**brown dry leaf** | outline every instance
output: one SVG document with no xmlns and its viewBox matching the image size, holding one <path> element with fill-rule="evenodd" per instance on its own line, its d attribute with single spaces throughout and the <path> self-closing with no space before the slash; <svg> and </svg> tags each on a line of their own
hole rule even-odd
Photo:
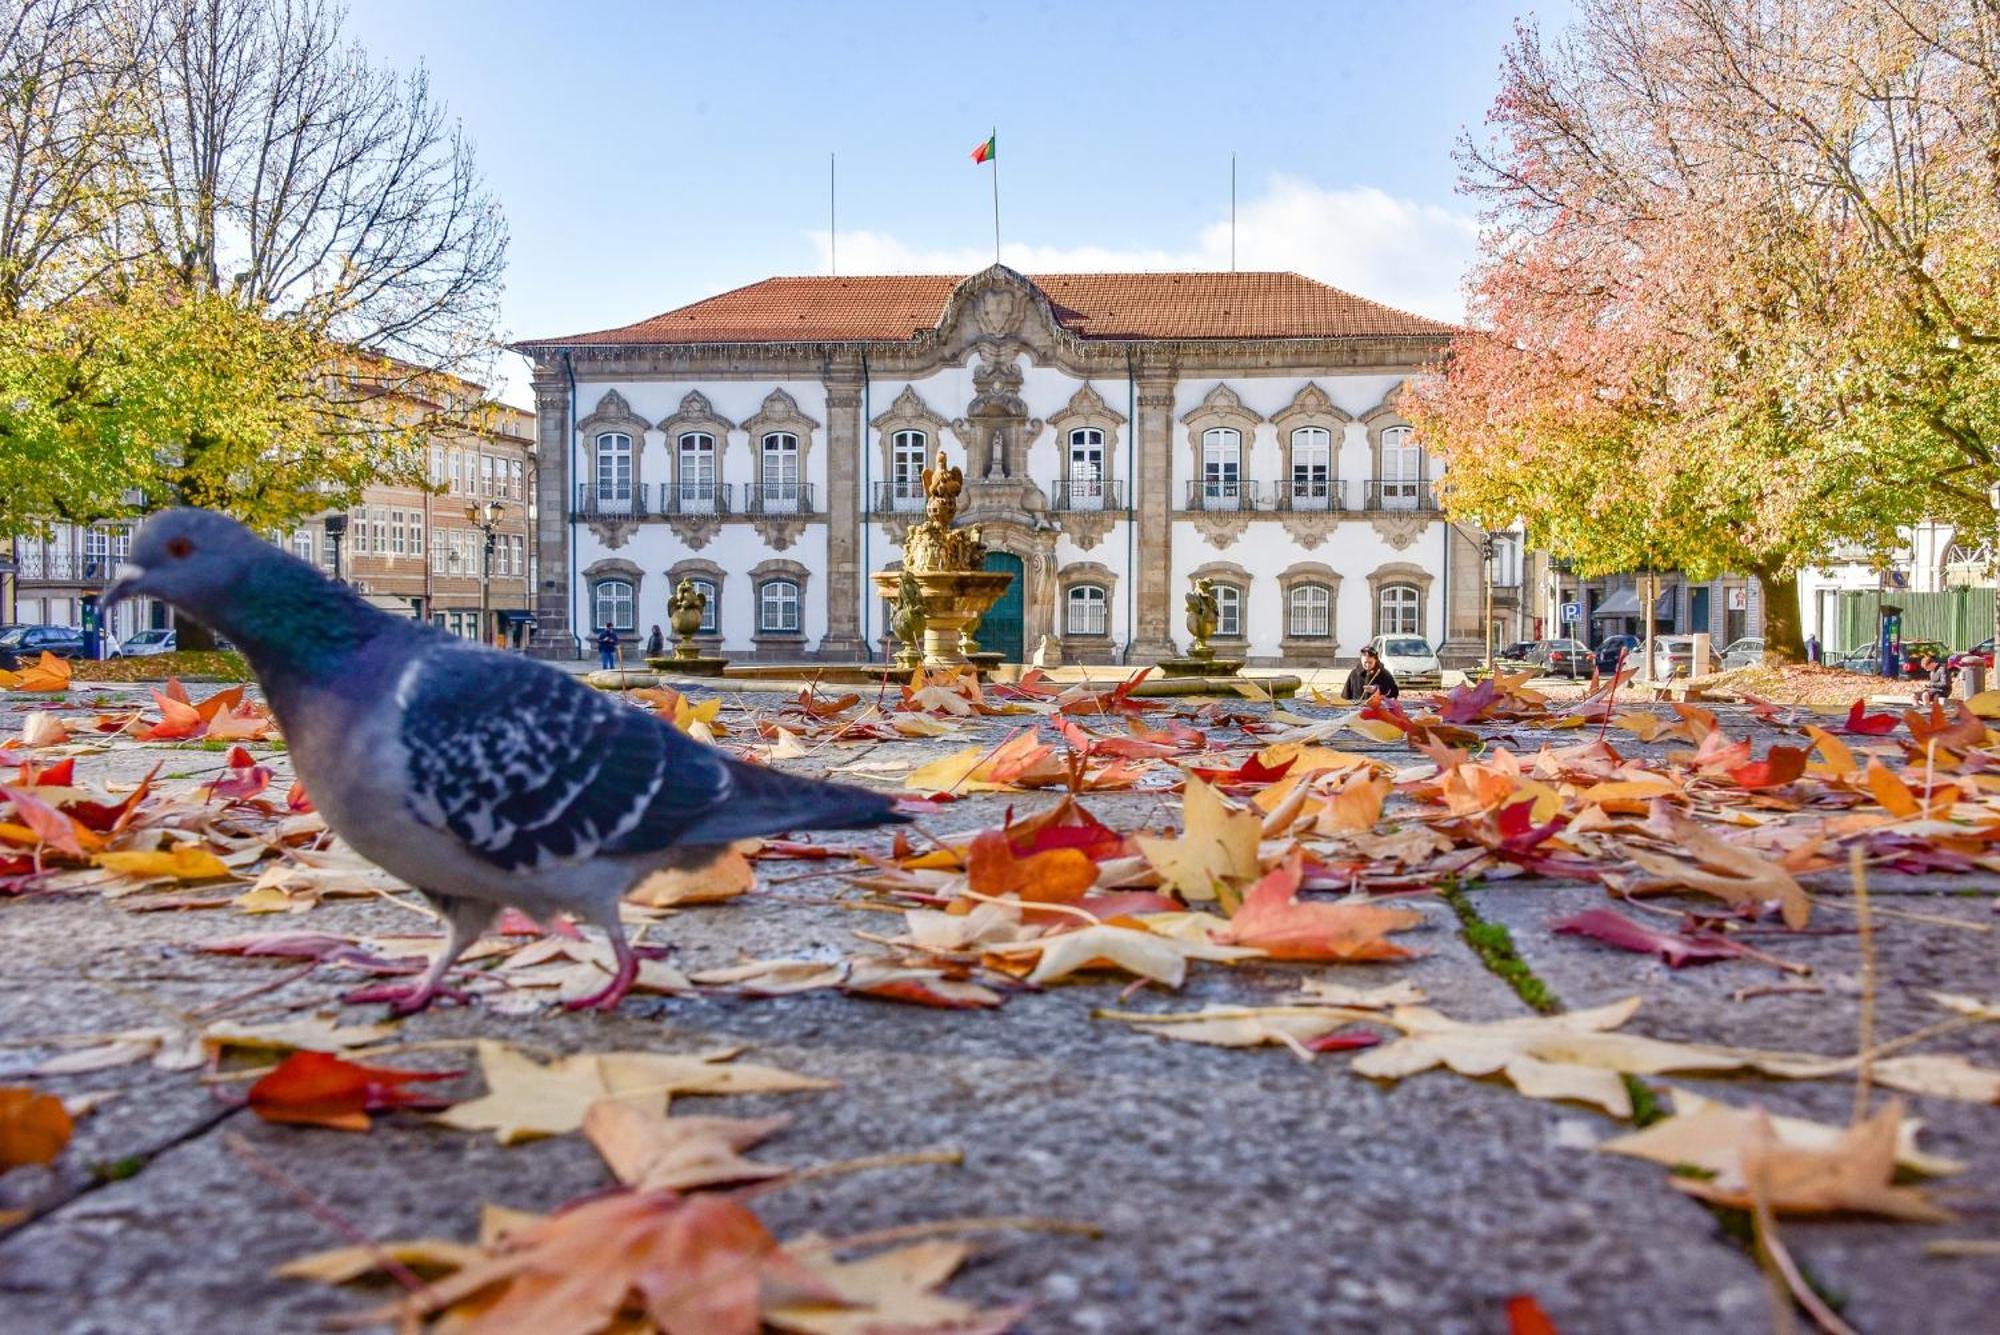
<svg viewBox="0 0 2000 1335">
<path fill-rule="evenodd" d="M 447 1274 L 483 1259 L 486 1254 L 480 1247 L 448 1240 L 425 1238 L 335 1248 L 302 1256 L 278 1266 L 272 1273 L 277 1277 L 337 1285 L 349 1283 L 380 1271 L 385 1256 L 425 1279 Z"/>
<path fill-rule="evenodd" d="M 1672 834 L 1677 847 L 1694 856 L 1703 866 L 1693 866 L 1674 855 L 1629 846 L 1624 850 L 1627 857 L 1646 874 L 1670 884 L 1714 895 L 1732 904 L 1779 903 L 1785 923 L 1794 930 L 1807 926 L 1812 908 L 1805 891 L 1783 866 L 1756 852 L 1726 842 L 1686 820 L 1670 815 Z"/>
<path fill-rule="evenodd" d="M 786 1166 L 744 1160 L 740 1153 L 790 1125 L 790 1115 L 750 1119 L 723 1117 L 673 1117 L 645 1106 L 617 1100 L 603 1100 L 589 1106 L 581 1130 L 621 1184 L 643 1190 L 685 1190 L 780 1176 L 790 1171 Z"/>
<path fill-rule="evenodd" d="M 798 1075 L 774 1067 L 735 1063 L 717 1058 L 638 1052 L 582 1053 L 544 1065 L 506 1044 L 483 1039 L 476 1047 L 489 1092 L 481 1098 L 456 1105 L 438 1116 L 440 1122 L 466 1130 L 491 1130 L 504 1145 L 578 1130 L 592 1105 L 603 1099 L 617 1099 L 663 1112 L 671 1094 L 775 1093 L 835 1088 L 836 1082 Z"/>
<path fill-rule="evenodd" d="M 1669 1090 L 1674 1114 L 1636 1132 L 1598 1143 L 1598 1151 L 1640 1158 L 1671 1168 L 1686 1165 L 1711 1172 L 1718 1185 L 1740 1186 L 1743 1150 L 1757 1142 L 1761 1115 L 1782 1148 L 1819 1152 L 1836 1150 L 1849 1129 L 1793 1117 L 1763 1115 L 1760 1109 L 1736 1107 L 1682 1088 Z M 1915 1144 L 1920 1122 L 1906 1121 L 1899 1126 L 1895 1148 L 1896 1165 L 1936 1177 L 1963 1172 L 1965 1163 L 1920 1151 Z"/>
<path fill-rule="evenodd" d="M 1227 961 L 1264 956 L 1264 951 L 1167 938 L 1148 931 L 1110 924 L 1099 924 L 1033 941 L 993 948 L 990 953 L 1003 959 L 1039 956 L 1033 970 L 1027 976 L 1028 983 L 1039 984 L 1062 980 L 1082 970 L 1119 969 L 1176 989 L 1184 981 L 1188 958 Z"/>
<path fill-rule="evenodd" d="M 1415 910 L 1370 904 L 1303 901 L 1296 898 L 1303 871 L 1303 855 L 1296 849 L 1248 892 L 1239 911 L 1212 938 L 1220 943 L 1260 948 L 1276 959 L 1311 961 L 1360 961 L 1410 958 L 1412 951 L 1385 939 L 1389 934 L 1422 925 L 1425 915 Z"/>
<path fill-rule="evenodd" d="M 1717 1203 L 1748 1209 L 1760 1194 L 1777 1213 L 1813 1215 L 1867 1213 L 1917 1222 L 1952 1223 L 1956 1217 L 1932 1203 L 1920 1188 L 1892 1185 L 1903 1114 L 1901 1101 L 1891 1101 L 1869 1119 L 1846 1129 L 1833 1146 L 1807 1148 L 1784 1144 L 1761 1111 L 1752 1112 L 1753 1135 L 1741 1148 L 1739 1172 L 1710 1182 L 1674 1177 L 1671 1184 L 1683 1192 Z"/>
<path fill-rule="evenodd" d="M 1922 804 L 1904 781 L 1877 761 L 1871 759 L 1866 770 L 1865 781 L 1867 788 L 1883 808 L 1899 819 L 1907 819 L 1921 814 Z"/>
<path fill-rule="evenodd" d="M 1314 1056 L 1308 1045 L 1353 1022 L 1353 1016 L 1315 1007 L 1238 1007 L 1214 1005 L 1192 1012 L 1160 1013 L 1097 1011 L 1094 1017 L 1122 1021 L 1141 1031 L 1164 1038 L 1227 1047 L 1284 1046 L 1308 1061 Z"/>
<path fill-rule="evenodd" d="M 1382 1010 L 1402 1005 L 1420 1005 L 1428 999 L 1422 988 L 1407 980 L 1370 988 L 1361 988 L 1320 979 L 1307 979 L 1302 982 L 1297 997 L 1304 1004 Z"/>
<path fill-rule="evenodd" d="M 29 1087 L 0 1087 L 0 1173 L 17 1166 L 46 1164 L 54 1160 L 68 1144 L 74 1129 L 73 1118 L 60 1098 Z"/>
<path fill-rule="evenodd" d="M 1391 781 L 1385 776 L 1363 775 L 1352 779 L 1327 798 L 1319 810 L 1314 828 L 1317 833 L 1330 835 L 1371 831 L 1379 821 L 1384 804 L 1391 790 Z"/>
<path fill-rule="evenodd" d="M 744 841 L 732 846 L 707 867 L 696 869 L 663 869 L 649 875 L 624 896 L 627 902 L 654 908 L 691 904 L 722 902 L 742 895 L 755 887 L 755 872 L 744 850 L 756 848 L 756 841 Z"/>
<path fill-rule="evenodd" d="M 933 1292 L 961 1266 L 971 1250 L 964 1242 L 933 1239 L 849 1262 L 835 1260 L 831 1248 L 810 1237 L 788 1241 L 786 1251 L 825 1282 L 844 1305 L 801 1303 L 767 1307 L 763 1315 L 766 1327 L 796 1335 L 994 1335 L 1011 1327 L 1020 1314 L 1016 1309 L 986 1310 Z"/>
<path fill-rule="evenodd" d="M 1184 831 L 1177 837 L 1136 835 L 1135 842 L 1144 856 L 1162 878 L 1164 884 L 1189 902 L 1213 900 L 1231 887 L 1256 879 L 1259 873 L 1258 851 L 1263 825 L 1256 813 L 1235 808 L 1198 777 L 1188 776 L 1183 803 Z"/>
</svg>

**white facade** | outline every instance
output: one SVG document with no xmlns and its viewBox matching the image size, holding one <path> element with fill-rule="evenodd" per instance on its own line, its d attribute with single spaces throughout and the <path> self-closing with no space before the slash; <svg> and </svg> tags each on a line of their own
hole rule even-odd
<svg viewBox="0 0 2000 1335">
<path fill-rule="evenodd" d="M 941 451 L 967 475 L 960 522 L 978 523 L 995 560 L 1020 563 L 1019 621 L 1003 603 L 980 629 L 983 646 L 1015 657 L 1094 662 L 1148 662 L 1185 647 L 1182 600 L 1197 578 L 1213 579 L 1225 602 L 1220 650 L 1258 664 L 1347 662 L 1374 634 L 1413 633 L 1469 659 L 1478 652 L 1481 570 L 1477 536 L 1458 533 L 1435 509 L 1435 468 L 1393 406 L 1397 390 L 1442 348 L 1443 337 L 1191 343 L 1125 339 L 1107 347 L 1067 334 L 1034 284 L 997 266 L 958 285 L 933 336 L 872 346 L 612 342 L 534 343 L 542 468 L 542 650 L 571 653 L 606 620 L 637 642 L 667 622 L 666 603 L 678 578 L 696 578 L 714 598 L 711 649 L 738 660 L 880 659 L 887 649 L 886 606 L 866 575 L 897 563 L 901 537 L 923 508 L 915 473 Z"/>
</svg>

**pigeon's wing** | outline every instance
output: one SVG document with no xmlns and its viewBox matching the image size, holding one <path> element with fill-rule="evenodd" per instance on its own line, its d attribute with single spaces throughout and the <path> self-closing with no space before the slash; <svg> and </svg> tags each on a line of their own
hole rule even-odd
<svg viewBox="0 0 2000 1335">
<path fill-rule="evenodd" d="M 548 868 L 603 855 L 659 851 L 678 845 L 707 845 L 789 829 L 877 824 L 890 817 L 888 799 L 859 790 L 746 767 L 640 711 L 540 663 L 472 646 L 437 646 L 412 663 L 399 684 L 400 737 L 407 753 L 408 808 L 420 823 L 456 836 L 475 854 L 508 871 Z"/>
</svg>

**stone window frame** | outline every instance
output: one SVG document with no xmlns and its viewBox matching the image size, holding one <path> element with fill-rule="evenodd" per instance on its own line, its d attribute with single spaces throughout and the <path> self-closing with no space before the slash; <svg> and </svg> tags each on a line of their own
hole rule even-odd
<svg viewBox="0 0 2000 1335">
<path fill-rule="evenodd" d="M 628 629 L 635 637 L 641 619 L 640 610 L 643 606 L 643 583 L 646 573 L 641 566 L 627 559 L 616 557 L 606 557 L 594 562 L 581 572 L 587 591 L 586 605 L 589 613 L 589 629 L 593 634 L 601 627 L 598 618 L 598 585 L 615 580 L 627 582 L 632 586 L 633 626 Z"/>
<path fill-rule="evenodd" d="M 1081 561 L 1065 564 L 1057 572 L 1057 604 L 1061 611 L 1061 628 L 1057 635 L 1064 640 L 1074 638 L 1091 643 L 1108 642 L 1113 633 L 1115 599 L 1118 580 L 1118 574 L 1103 563 L 1094 561 Z M 1104 591 L 1105 627 L 1103 633 L 1070 632 L 1068 615 L 1070 591 L 1075 587 L 1094 586 Z"/>
<path fill-rule="evenodd" d="M 1058 453 L 1058 477 L 1066 495 L 1071 478 L 1070 432 L 1077 429 L 1096 429 L 1103 433 L 1103 466 L 1101 479 L 1108 501 L 1117 477 L 1114 461 L 1120 443 L 1121 431 L 1128 423 L 1128 419 L 1111 407 L 1091 383 L 1085 382 L 1071 397 L 1061 410 L 1044 420 L 1054 430 Z"/>
<path fill-rule="evenodd" d="M 1225 382 L 1218 382 L 1199 403 L 1179 419 L 1186 428 L 1191 454 L 1190 488 L 1201 484 L 1205 476 L 1204 433 L 1217 428 L 1234 429 L 1239 433 L 1240 451 L 1238 475 L 1239 493 L 1237 509 L 1252 510 L 1250 493 L 1255 491 L 1249 465 L 1253 453 L 1257 427 L 1268 420 L 1244 404 L 1238 394 Z M 1204 508 L 1194 503 L 1195 492 L 1189 490 L 1187 508 Z"/>
<path fill-rule="evenodd" d="M 1246 643 L 1250 603 L 1249 592 L 1255 578 L 1246 568 L 1234 562 L 1210 561 L 1194 569 L 1189 575 L 1189 591 L 1193 590 L 1195 581 L 1206 577 L 1219 588 L 1231 588 L 1236 592 L 1238 600 L 1238 619 L 1237 634 L 1225 634 L 1219 631 L 1212 641 L 1233 644 Z"/>
<path fill-rule="evenodd" d="M 752 458 L 752 492 L 746 499 L 746 509 L 755 510 L 762 497 L 764 482 L 765 438 L 770 434 L 789 433 L 798 440 L 798 484 L 802 489 L 810 485 L 809 461 L 815 434 L 822 425 L 803 411 L 790 393 L 780 386 L 772 390 L 761 403 L 757 412 L 739 425 L 745 433 Z M 802 493 L 796 513 L 809 513 Z"/>
<path fill-rule="evenodd" d="M 1370 592 L 1370 615 L 1373 636 L 1399 632 L 1387 632 L 1382 628 L 1381 595 L 1386 588 L 1396 585 L 1414 586 L 1418 592 L 1417 613 L 1417 628 L 1412 634 L 1429 642 L 1427 630 L 1434 576 L 1422 566 L 1412 562 L 1390 562 L 1379 566 L 1367 576 Z"/>
<path fill-rule="evenodd" d="M 803 643 L 806 637 L 807 607 L 807 592 L 811 573 L 808 567 L 795 560 L 773 558 L 759 563 L 748 572 L 753 591 L 753 642 L 792 644 Z M 763 594 L 765 585 L 783 580 L 794 585 L 798 591 L 799 624 L 796 630 L 773 630 L 765 628 L 763 622 Z"/>
<path fill-rule="evenodd" d="M 1297 562 L 1278 575 L 1282 624 L 1281 649 L 1287 656 L 1302 655 L 1330 658 L 1338 652 L 1338 614 L 1342 576 L 1324 562 Z M 1328 594 L 1328 635 L 1304 637 L 1294 635 L 1292 625 L 1292 599 L 1294 590 L 1306 586 L 1324 587 Z"/>
<path fill-rule="evenodd" d="M 586 448 L 586 472 L 585 493 L 595 501 L 597 494 L 598 480 L 597 461 L 599 436 L 622 433 L 632 441 L 632 484 L 635 510 L 644 491 L 643 460 L 649 423 L 633 411 L 629 403 L 616 388 L 606 390 L 590 414 L 576 422 L 576 429 Z"/>
<path fill-rule="evenodd" d="M 1325 429 L 1329 436 L 1329 488 L 1334 509 L 1340 509 L 1341 487 L 1340 457 L 1347 425 L 1357 420 L 1334 403 L 1315 381 L 1308 381 L 1285 408 L 1272 415 L 1269 420 L 1277 430 L 1280 455 L 1279 487 L 1289 488 L 1293 478 L 1293 434 L 1295 430 L 1313 427 Z"/>
<path fill-rule="evenodd" d="M 931 409 L 912 384 L 907 383 L 889 407 L 870 422 L 870 428 L 875 432 L 881 467 L 880 480 L 885 484 L 893 481 L 892 437 L 899 431 L 921 431 L 925 436 L 924 466 L 928 468 L 951 431 L 951 423 Z"/>
<path fill-rule="evenodd" d="M 1384 400 L 1355 419 L 1365 426 L 1369 443 L 1371 479 L 1379 484 L 1384 480 L 1382 465 L 1382 435 L 1388 429 L 1402 427 L 1414 429 L 1414 424 L 1394 407 L 1395 398 L 1402 388 L 1400 383 Z M 1425 485 L 1432 483 L 1431 469 L 1432 461 L 1428 449 L 1418 439 L 1419 467 L 1418 480 Z"/>
<path fill-rule="evenodd" d="M 661 497 L 662 509 L 677 509 L 681 483 L 680 474 L 681 437 L 692 434 L 706 434 L 714 439 L 716 464 L 715 482 L 718 492 L 715 502 L 717 511 L 724 509 L 721 489 L 726 486 L 726 462 L 731 434 L 739 428 L 714 410 L 712 403 L 701 390 L 688 391 L 676 412 L 660 420 L 656 428 L 665 435 L 667 452 L 667 490 Z"/>
<path fill-rule="evenodd" d="M 721 565 L 707 559 L 690 557 L 679 561 L 665 571 L 669 600 L 683 577 L 706 581 L 714 587 L 715 595 L 709 608 L 714 623 L 713 628 L 700 630 L 695 637 L 697 641 L 713 642 L 720 641 L 722 637 L 720 622 L 723 590 L 727 572 Z"/>
</svg>

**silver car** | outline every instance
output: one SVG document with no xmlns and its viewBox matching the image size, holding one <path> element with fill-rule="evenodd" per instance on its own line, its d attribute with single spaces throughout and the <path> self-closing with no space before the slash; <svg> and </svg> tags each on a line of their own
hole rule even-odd
<svg viewBox="0 0 2000 1335">
<path fill-rule="evenodd" d="M 145 657 L 173 653 L 177 648 L 177 632 L 172 628 L 142 630 L 129 637 L 115 648 L 114 657 Z"/>
<path fill-rule="evenodd" d="M 1399 686 L 1408 685 L 1431 686 L 1441 685 L 1442 674 L 1438 656 L 1426 640 L 1412 636 L 1385 635 L 1375 637 L 1370 643 L 1384 665 L 1395 678 Z"/>
<path fill-rule="evenodd" d="M 1743 637 L 1732 642 L 1722 650 L 1722 667 L 1725 671 L 1742 667 L 1761 665 L 1765 651 L 1765 640 L 1761 637 Z"/>
</svg>

